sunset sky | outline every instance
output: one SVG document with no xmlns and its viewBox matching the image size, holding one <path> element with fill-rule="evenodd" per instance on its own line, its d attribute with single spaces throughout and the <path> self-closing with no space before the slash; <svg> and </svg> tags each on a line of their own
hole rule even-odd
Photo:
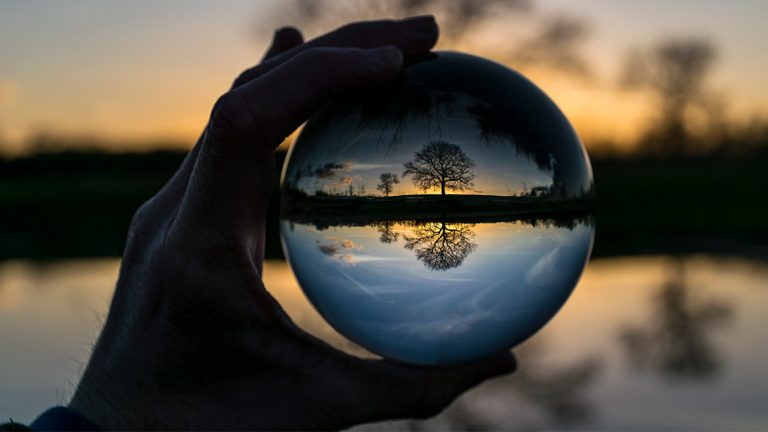
<svg viewBox="0 0 768 432">
<path fill-rule="evenodd" d="M 329 162 L 342 162 L 342 168 L 318 175 L 306 175 L 290 187 L 295 187 L 311 195 L 320 190 L 332 194 L 347 194 L 351 185 L 354 195 L 383 195 L 377 188 L 380 174 L 387 172 L 398 175 L 399 183 L 394 185 L 390 195 L 402 195 L 426 193 L 440 194 L 440 187 L 423 191 L 414 184 L 411 176 L 404 176 L 404 163 L 414 160 L 415 152 L 422 149 L 422 145 L 428 142 L 426 127 L 413 127 L 404 129 L 402 143 L 393 150 L 387 145 L 377 143 L 380 132 L 376 130 L 365 130 L 350 140 L 348 135 L 343 135 L 342 141 L 349 141 L 346 145 L 327 144 L 323 137 L 311 142 L 313 150 L 317 148 L 329 149 L 324 152 L 305 152 L 304 165 L 299 165 L 306 171 Z M 552 185 L 552 173 L 540 170 L 532 160 L 518 153 L 515 146 L 507 143 L 492 145 L 477 140 L 477 131 L 472 123 L 454 119 L 444 119 L 442 126 L 444 135 L 451 137 L 450 142 L 458 146 L 476 166 L 471 170 L 474 175 L 473 188 L 466 190 L 452 190 L 448 187 L 446 193 L 494 195 L 520 195 L 537 186 L 548 187 Z M 294 173 L 294 168 L 292 164 L 288 173 Z M 578 190 L 579 186 L 569 185 L 574 190 Z M 342 135 L 330 131 L 327 135 Z"/>
<path fill-rule="evenodd" d="M 26 138 L 34 133 L 98 136 L 124 141 L 126 146 L 140 149 L 142 139 L 167 138 L 189 147 L 207 119 L 211 105 L 241 70 L 259 59 L 272 34 L 263 17 L 273 15 L 276 1 L 231 0 L 218 2 L 182 1 L 127 3 L 93 1 L 54 2 L 13 0 L 0 2 L 0 154 L 19 154 L 29 150 L 23 146 Z M 585 18 L 592 31 L 582 50 L 594 72 L 592 80 L 585 80 L 534 71 L 529 76 L 561 106 L 587 144 L 599 139 L 617 139 L 629 142 L 649 116 L 649 95 L 618 90 L 616 83 L 626 51 L 634 46 L 646 46 L 666 36 L 704 35 L 712 39 L 719 51 L 710 83 L 712 89 L 726 96 L 728 111 L 735 119 L 768 112 L 768 86 L 764 77 L 768 69 L 768 33 L 763 22 L 768 14 L 768 1 L 725 2 L 694 0 L 667 1 L 565 0 L 539 0 L 534 7 L 548 13 L 567 13 Z M 272 28 L 288 24 L 275 16 Z"/>
</svg>

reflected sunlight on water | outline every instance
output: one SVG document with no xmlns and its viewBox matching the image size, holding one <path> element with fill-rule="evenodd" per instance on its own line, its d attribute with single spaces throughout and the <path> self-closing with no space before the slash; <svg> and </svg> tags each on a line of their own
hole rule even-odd
<svg viewBox="0 0 768 432">
<path fill-rule="evenodd" d="M 521 369 L 513 376 L 489 382 L 465 395 L 440 417 L 424 422 L 402 422 L 366 426 L 362 429 L 497 429 L 501 428 L 680 429 L 765 429 L 768 425 L 768 379 L 762 371 L 768 359 L 765 337 L 768 269 L 763 263 L 703 257 L 673 258 L 654 257 L 599 260 L 590 264 L 569 302 L 543 330 L 516 350 Z M 80 260 L 43 264 L 13 260 L 0 265 L 0 417 L 28 421 L 48 406 L 66 401 L 106 312 L 119 264 L 118 260 Z M 358 353 L 363 351 L 338 336 L 308 304 L 285 262 L 273 261 L 265 264 L 265 283 L 298 325 L 343 349 Z"/>
</svg>

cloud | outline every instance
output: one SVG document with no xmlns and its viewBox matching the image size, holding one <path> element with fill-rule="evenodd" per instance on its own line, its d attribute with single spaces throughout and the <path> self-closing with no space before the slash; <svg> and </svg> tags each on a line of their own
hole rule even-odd
<svg viewBox="0 0 768 432">
<path fill-rule="evenodd" d="M 349 265 L 354 265 L 365 262 L 394 261 L 402 261 L 404 258 L 394 257 L 385 257 L 359 253 L 363 248 L 362 244 L 358 244 L 351 240 L 334 237 L 327 237 L 325 241 L 317 240 L 315 241 L 320 252 L 332 259 L 337 260 L 342 263 Z"/>
<path fill-rule="evenodd" d="M 318 247 L 320 251 L 324 254 L 329 256 L 333 256 L 337 254 L 338 252 L 338 247 L 334 244 L 320 244 L 318 240 Z"/>
<path fill-rule="evenodd" d="M 340 177 L 339 181 L 331 184 L 331 187 L 342 188 L 346 188 L 350 185 L 355 182 L 362 182 L 362 177 L 358 175 L 354 176 L 345 175 L 345 176 Z"/>
<path fill-rule="evenodd" d="M 337 243 L 341 248 L 346 249 L 355 249 L 359 250 L 362 249 L 362 245 L 358 245 L 351 240 L 338 238 L 339 237 L 328 237 L 325 239 L 333 243 Z"/>
<path fill-rule="evenodd" d="M 433 338 L 437 335 L 442 336 L 449 336 L 469 333 L 474 328 L 476 324 L 494 317 L 494 311 L 476 310 L 465 314 L 453 313 L 444 315 L 444 311 L 440 310 L 436 311 L 422 310 L 413 321 L 406 321 L 391 326 L 388 330 L 400 333 L 412 334 L 425 338 Z"/>
<path fill-rule="evenodd" d="M 399 164 L 382 164 L 360 163 L 353 163 L 351 169 L 363 171 L 368 170 L 396 169 L 401 169 L 403 165 Z"/>
<path fill-rule="evenodd" d="M 330 162 L 320 166 L 311 170 L 310 175 L 314 176 L 320 179 L 326 179 L 333 178 L 338 171 L 348 171 L 352 165 L 352 161 L 346 161 L 344 162 Z"/>
<path fill-rule="evenodd" d="M 316 239 L 317 246 L 321 253 L 334 259 L 337 259 L 345 263 L 353 265 L 357 262 L 356 257 L 350 252 L 356 250 L 361 250 L 362 246 L 355 243 L 351 240 L 334 237 L 328 237 L 325 242 Z"/>
</svg>

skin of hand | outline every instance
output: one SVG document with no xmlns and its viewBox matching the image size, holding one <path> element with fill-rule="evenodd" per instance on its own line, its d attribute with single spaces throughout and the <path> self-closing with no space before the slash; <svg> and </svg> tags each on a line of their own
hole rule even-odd
<svg viewBox="0 0 768 432">
<path fill-rule="evenodd" d="M 401 418 L 426 418 L 441 411 L 464 391 L 491 377 L 513 372 L 516 359 L 508 352 L 469 364 L 451 367 L 419 368 L 381 360 L 364 360 L 341 352 L 295 327 L 261 281 L 267 204 L 275 175 L 274 150 L 285 137 L 334 97 L 395 78 L 402 68 L 403 56 L 427 51 L 435 45 L 439 32 L 433 17 L 425 16 L 396 21 L 375 21 L 350 24 L 307 43 L 293 27 L 278 30 L 264 61 L 238 76 L 231 90 L 218 99 L 202 136 L 169 182 L 137 211 L 132 222 L 109 315 L 70 405 L 102 429 L 313 430 L 340 429 L 367 422 Z"/>
</svg>

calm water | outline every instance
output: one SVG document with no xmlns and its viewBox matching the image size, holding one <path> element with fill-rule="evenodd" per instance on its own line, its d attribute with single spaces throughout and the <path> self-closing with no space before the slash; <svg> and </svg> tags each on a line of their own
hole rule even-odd
<svg viewBox="0 0 768 432">
<path fill-rule="evenodd" d="M 426 422 L 401 422 L 366 426 L 362 429 L 587 429 L 691 429 L 764 430 L 768 428 L 768 375 L 763 372 L 768 361 L 768 314 L 768 267 L 764 263 L 696 257 L 681 258 L 651 257 L 592 261 L 572 295 L 559 314 L 538 333 L 515 350 L 520 360 L 520 370 L 514 375 L 487 383 L 466 394 L 441 416 Z M 119 264 L 116 260 L 81 260 L 44 264 L 10 260 L 0 265 L 0 417 L 28 421 L 47 406 L 67 400 L 105 313 Z M 309 306 L 285 262 L 267 262 L 264 275 L 269 288 L 299 325 L 345 350 L 370 356 L 337 334 Z"/>
</svg>

